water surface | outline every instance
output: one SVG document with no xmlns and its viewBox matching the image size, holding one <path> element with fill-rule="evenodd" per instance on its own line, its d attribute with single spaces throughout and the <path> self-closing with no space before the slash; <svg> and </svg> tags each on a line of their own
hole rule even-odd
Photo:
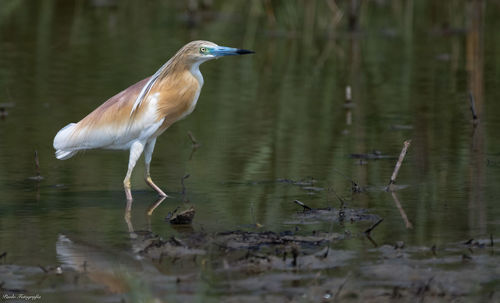
<svg viewBox="0 0 500 303">
<path fill-rule="evenodd" d="M 7 1 L 0 14 L 0 105 L 8 113 L 0 121 L 0 252 L 8 252 L 2 262 L 23 273 L 17 281 L 4 274 L 1 279 L 9 288 L 23 288 L 55 303 L 79 293 L 84 302 L 100 298 L 118 302 L 123 295 L 116 295 L 91 279 L 82 286 L 50 276 L 55 282 L 36 286 L 30 277 L 42 274 L 37 266 L 65 266 L 64 255 L 55 248 L 63 235 L 87 248 L 94 247 L 99 260 L 117 265 L 113 256 L 122 253 L 133 259 L 129 224 L 124 220 L 125 198 L 122 187 L 128 159 L 127 151 L 88 151 L 66 161 L 56 160 L 52 146 L 53 137 L 62 126 L 80 119 L 117 92 L 150 75 L 187 42 L 196 39 L 210 40 L 219 44 L 256 50 L 254 56 L 232 57 L 206 63 L 200 67 L 206 81 L 196 109 L 188 118 L 175 124 L 158 139 L 151 167 L 153 180 L 170 195 L 148 218 L 146 209 L 158 199 L 143 181 L 144 166 L 140 160 L 131 179 L 134 199 L 130 222 L 134 230 L 149 230 L 166 239 L 192 232 L 174 228 L 163 219 L 177 207 L 194 206 L 197 210 L 191 231 L 213 233 L 239 229 L 281 231 L 299 230 L 305 235 L 315 230 L 354 234 L 353 238 L 334 244 L 348 255 L 337 273 L 327 273 L 337 288 L 350 271 L 373 271 L 381 254 L 361 233 L 373 223 L 343 224 L 320 221 L 309 224 L 295 224 L 296 212 L 302 209 L 292 202 L 297 199 L 314 208 L 341 206 L 336 194 L 352 209 L 363 209 L 384 219 L 371 236 L 378 246 L 403 241 L 407 247 L 453 247 L 470 239 L 497 239 L 499 230 L 500 162 L 499 109 L 500 38 L 498 34 L 498 2 L 450 3 L 384 1 L 363 4 L 358 31 L 349 31 L 346 16 L 335 24 L 324 2 L 273 4 L 272 14 L 263 2 L 216 1 L 210 9 L 189 11 L 184 5 L 152 0 L 145 3 L 104 1 Z M 183 267 L 148 273 L 149 296 L 163 299 L 173 292 L 192 301 L 216 300 L 255 292 L 263 298 L 273 298 L 273 291 L 230 291 L 235 285 L 225 285 L 232 277 L 216 274 L 199 264 L 187 271 L 199 274 L 188 286 L 176 286 L 174 277 L 184 273 Z M 395 195 L 413 228 L 409 228 L 392 194 L 381 190 L 387 185 L 403 143 L 406 139 L 413 139 L 396 182 L 404 187 Z M 477 286 L 479 294 L 488 292 L 484 283 L 498 287 L 498 259 L 491 255 L 470 270 L 482 274 L 492 261 L 492 278 Z M 474 128 L 469 107 L 469 92 L 473 96 L 481 122 Z M 390 157 L 382 159 L 355 159 L 350 155 L 376 152 Z M 35 149 L 39 154 L 41 181 L 29 179 L 36 175 L 33 158 Z M 314 180 L 311 190 L 283 180 Z M 345 86 L 351 86 L 353 106 L 345 106 Z M 191 131 L 202 146 L 194 152 L 187 132 Z M 351 179 L 366 190 L 362 193 L 351 193 Z M 185 195 L 180 180 L 187 174 Z M 289 296 L 300 299 L 304 288 Z M 456 275 L 463 275 L 463 268 L 458 264 Z M 278 276 L 277 283 L 290 291 Z"/>
</svg>

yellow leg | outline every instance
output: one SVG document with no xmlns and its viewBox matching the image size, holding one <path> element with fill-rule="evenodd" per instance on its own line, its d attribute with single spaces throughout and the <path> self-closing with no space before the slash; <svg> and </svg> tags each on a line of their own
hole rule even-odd
<svg viewBox="0 0 500 303">
<path fill-rule="evenodd" d="M 130 152 L 128 168 L 127 173 L 123 182 L 127 201 L 131 201 L 133 200 L 131 192 L 131 188 L 130 177 L 138 159 L 142 153 L 144 149 L 144 145 L 141 142 L 137 141 L 132 144 L 132 145 L 130 149 Z"/>
<path fill-rule="evenodd" d="M 146 144 L 144 151 L 145 155 L 145 181 L 151 188 L 157 192 L 160 197 L 167 197 L 167 196 L 153 181 L 150 176 L 150 165 L 155 144 L 156 140 L 156 138 Z"/>
</svg>

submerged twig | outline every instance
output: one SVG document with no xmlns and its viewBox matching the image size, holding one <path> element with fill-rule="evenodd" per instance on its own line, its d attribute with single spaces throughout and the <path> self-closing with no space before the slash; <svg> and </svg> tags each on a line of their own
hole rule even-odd
<svg viewBox="0 0 500 303">
<path fill-rule="evenodd" d="M 32 180 L 40 181 L 43 179 L 45 179 L 41 176 L 40 169 L 39 158 L 37 150 L 35 150 L 34 153 L 34 159 L 35 171 L 36 175 L 35 176 L 28 178 Z"/>
<path fill-rule="evenodd" d="M 476 114 L 475 104 L 475 100 L 473 95 L 471 91 L 469 91 L 470 108 L 471 110 L 473 121 L 473 125 L 475 126 L 479 123 L 479 119 L 477 113 Z"/>
<path fill-rule="evenodd" d="M 367 239 L 375 246 L 373 247 L 378 247 L 378 244 L 373 240 L 369 234 L 366 234 Z"/>
<path fill-rule="evenodd" d="M 399 157 L 395 167 L 392 175 L 390 179 L 389 183 L 386 188 L 386 191 L 388 191 L 392 190 L 392 186 L 396 181 L 397 175 L 404 159 L 408 149 L 411 143 L 411 140 L 406 140 L 405 142 L 404 140 L 404 145 L 402 149 Z"/>
<path fill-rule="evenodd" d="M 375 228 L 384 220 L 382 217 L 381 219 L 374 223 L 371 227 L 364 231 L 364 232 L 366 235 L 370 235 L 371 231 L 375 230 L 373 229 Z"/>
<path fill-rule="evenodd" d="M 294 204 L 295 203 L 303 207 L 305 211 L 306 210 L 311 210 L 313 209 L 302 202 L 298 200 L 294 200 Z"/>
</svg>

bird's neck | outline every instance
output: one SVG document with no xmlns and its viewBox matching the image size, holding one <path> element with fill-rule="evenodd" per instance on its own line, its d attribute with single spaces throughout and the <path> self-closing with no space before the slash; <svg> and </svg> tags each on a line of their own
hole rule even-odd
<svg viewBox="0 0 500 303">
<path fill-rule="evenodd" d="M 196 61 L 198 62 L 193 63 L 190 68 L 189 70 L 192 75 L 197 79 L 200 86 L 200 87 L 203 85 L 204 81 L 203 77 L 199 69 L 200 64 L 204 62 L 202 61 Z"/>
<path fill-rule="evenodd" d="M 201 87 L 204 81 L 201 73 L 199 69 L 200 64 L 204 62 L 199 60 L 191 60 L 181 55 L 177 54 L 169 60 L 160 70 L 159 81 L 166 80 L 167 78 L 176 77 L 185 73 L 186 72 L 190 72 L 196 79 Z"/>
</svg>

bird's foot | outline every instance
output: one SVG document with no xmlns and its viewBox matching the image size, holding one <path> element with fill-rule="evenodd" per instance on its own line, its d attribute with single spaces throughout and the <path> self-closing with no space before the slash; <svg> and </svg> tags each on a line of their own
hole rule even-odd
<svg viewBox="0 0 500 303">
<path fill-rule="evenodd" d="M 159 197 L 168 197 L 168 195 L 163 192 L 152 180 L 150 177 L 146 177 L 146 183 L 154 190 L 158 193 Z"/>
</svg>

